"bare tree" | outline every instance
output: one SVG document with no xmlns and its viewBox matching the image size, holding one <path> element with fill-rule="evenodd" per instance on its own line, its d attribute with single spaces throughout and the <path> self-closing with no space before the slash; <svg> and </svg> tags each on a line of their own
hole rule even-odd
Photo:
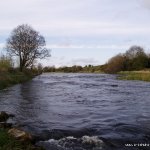
<svg viewBox="0 0 150 150">
<path fill-rule="evenodd" d="M 143 55 L 146 56 L 145 51 L 144 53 L 144 48 L 143 48 L 139 46 L 133 45 L 135 46 L 131 46 L 129 49 L 129 50 L 126 51 L 125 55 L 128 59 L 132 59 L 139 56 Z"/>
<path fill-rule="evenodd" d="M 24 25 L 19 25 L 18 27 L 13 30 L 10 36 L 7 40 L 6 48 L 8 53 L 12 56 L 18 56 L 20 65 L 20 71 L 21 71 L 25 68 L 31 67 L 36 58 L 37 59 L 42 59 L 50 56 L 49 51 L 45 46 L 46 46 L 45 38 L 36 31 L 30 26 L 26 24 L 22 24 Z"/>
</svg>

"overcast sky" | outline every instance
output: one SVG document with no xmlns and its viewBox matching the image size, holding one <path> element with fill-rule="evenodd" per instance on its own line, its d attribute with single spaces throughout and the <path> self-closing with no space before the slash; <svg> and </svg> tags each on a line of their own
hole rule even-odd
<svg viewBox="0 0 150 150">
<path fill-rule="evenodd" d="M 91 64 L 96 65 L 105 63 L 109 58 L 116 54 L 124 52 L 132 45 L 138 45 L 143 46 L 149 53 L 150 43 L 150 0 L 3 0 L 5 1 L 0 0 L 0 47 L 2 48 L 11 31 L 17 26 L 21 24 L 27 24 L 31 25 L 34 29 L 39 31 L 46 39 L 47 43 L 47 47 L 52 49 L 51 53 L 52 57 L 42 62 L 46 65 L 64 66 L 67 65 L 82 65 Z"/>
</svg>

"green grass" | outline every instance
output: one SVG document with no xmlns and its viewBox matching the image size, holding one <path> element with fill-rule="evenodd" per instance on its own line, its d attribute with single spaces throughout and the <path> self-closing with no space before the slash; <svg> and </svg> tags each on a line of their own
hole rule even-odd
<svg viewBox="0 0 150 150">
<path fill-rule="evenodd" d="M 32 144 L 28 142 L 29 143 L 24 143 L 19 141 L 8 135 L 7 130 L 1 129 L 0 127 L 0 150 L 42 150 L 42 148 L 35 148 Z"/>
<path fill-rule="evenodd" d="M 21 83 L 33 78 L 35 74 L 36 75 L 40 72 L 36 69 L 32 70 L 32 71 L 28 69 L 24 69 L 24 72 L 19 72 L 19 69 L 15 68 L 13 68 L 13 62 L 11 58 L 7 56 L 2 55 L 1 57 L 0 55 L 0 90 L 7 87 L 12 85 L 15 84 Z"/>
<path fill-rule="evenodd" d="M 143 70 L 141 71 L 124 71 L 117 73 L 121 76 L 118 77 L 118 79 L 127 80 L 136 80 L 145 81 L 149 81 L 150 83 L 150 71 L 148 70 Z"/>
<path fill-rule="evenodd" d="M 21 83 L 29 80 L 33 78 L 33 77 L 32 73 L 26 73 L 15 71 L 17 72 L 11 72 L 13 73 L 7 72 L 0 72 L 0 90 L 15 84 Z"/>
</svg>

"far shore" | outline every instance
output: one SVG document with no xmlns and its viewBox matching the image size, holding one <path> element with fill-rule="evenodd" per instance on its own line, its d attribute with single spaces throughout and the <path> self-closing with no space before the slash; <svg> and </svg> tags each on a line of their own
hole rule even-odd
<svg viewBox="0 0 150 150">
<path fill-rule="evenodd" d="M 118 73 L 119 76 L 118 79 L 125 80 L 134 80 L 145 81 L 150 82 L 150 70 L 142 70 L 138 71 L 123 71 Z"/>
<path fill-rule="evenodd" d="M 11 72 L 13 73 L 6 72 L 2 72 L 4 73 L 0 73 L 0 90 L 1 90 L 10 86 L 21 83 L 25 82 L 31 79 L 35 76 L 40 75 L 36 73 L 36 74 L 32 72 Z M 150 82 L 150 70 L 149 70 L 145 69 L 147 70 L 133 71 L 122 71 L 116 74 L 118 75 L 117 79 L 122 80 L 132 80 L 145 81 Z M 107 74 L 103 72 L 102 71 L 96 72 L 89 72 L 83 71 L 81 72 L 42 72 L 45 73 L 86 73 L 103 74 Z"/>
<path fill-rule="evenodd" d="M 145 70 L 133 71 L 122 71 L 115 74 L 118 75 L 117 79 L 122 80 L 130 80 L 145 81 L 150 82 L 150 70 L 146 69 Z M 108 74 L 104 72 L 103 71 L 89 72 L 84 71 L 76 72 L 65 72 L 59 71 L 61 72 L 57 71 L 59 72 L 43 72 L 46 73 L 84 73 L 99 74 Z"/>
</svg>

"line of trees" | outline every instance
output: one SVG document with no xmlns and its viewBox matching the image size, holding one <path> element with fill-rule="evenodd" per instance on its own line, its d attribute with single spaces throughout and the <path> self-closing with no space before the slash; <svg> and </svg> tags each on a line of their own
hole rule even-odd
<svg viewBox="0 0 150 150">
<path fill-rule="evenodd" d="M 144 48 L 143 48 L 140 46 L 131 46 L 126 52 L 122 54 L 119 54 L 111 58 L 106 64 L 97 66 L 88 65 L 83 67 L 81 66 L 63 67 L 58 68 L 52 67 L 44 67 L 43 70 L 45 72 L 74 72 L 72 73 L 81 72 L 88 72 L 92 73 L 97 72 L 102 72 L 114 74 L 121 71 L 127 71 L 140 70 L 148 68 L 150 68 L 150 55 L 145 53 Z"/>
<path fill-rule="evenodd" d="M 24 25 L 20 25 L 13 30 L 10 36 L 7 40 L 5 49 L 6 49 L 8 56 L 3 56 L 3 54 L 0 58 L 0 71 L 3 70 L 13 67 L 13 63 L 12 58 L 14 57 L 19 60 L 19 69 L 21 72 L 26 69 L 31 68 L 33 68 L 35 63 L 37 59 L 43 59 L 46 57 L 50 57 L 50 55 L 49 51 L 46 47 L 46 43 L 45 38 L 30 26 L 26 24 L 22 24 Z M 150 68 L 150 55 L 145 53 L 144 49 L 142 47 L 138 46 L 133 46 L 130 48 L 124 53 L 123 54 L 119 54 L 111 58 L 106 64 L 97 66 L 88 65 L 84 67 L 80 66 L 64 67 L 57 68 L 53 67 L 48 67 L 42 68 L 41 64 L 37 66 L 41 71 L 48 72 L 100 72 L 102 71 L 106 73 L 116 73 L 120 71 L 124 71 L 141 70 L 146 68 Z"/>
<path fill-rule="evenodd" d="M 116 73 L 120 71 L 124 71 L 141 70 L 146 68 L 150 68 L 150 55 L 145 53 L 144 49 L 142 47 L 138 46 L 133 46 L 128 49 L 130 50 L 128 50 L 124 53 L 123 54 L 119 54 L 111 58 L 108 62 L 109 63 L 106 63 L 103 71 L 107 73 Z"/>
<path fill-rule="evenodd" d="M 57 68 L 53 67 L 55 66 L 49 67 L 48 66 L 43 68 L 43 71 L 46 72 L 60 72 L 71 73 L 86 72 L 90 73 L 99 72 L 102 70 L 102 66 L 98 65 L 100 66 L 87 65 L 83 67 L 82 66 L 78 66 L 74 65 L 75 66 L 68 67 L 66 66 Z"/>
</svg>

